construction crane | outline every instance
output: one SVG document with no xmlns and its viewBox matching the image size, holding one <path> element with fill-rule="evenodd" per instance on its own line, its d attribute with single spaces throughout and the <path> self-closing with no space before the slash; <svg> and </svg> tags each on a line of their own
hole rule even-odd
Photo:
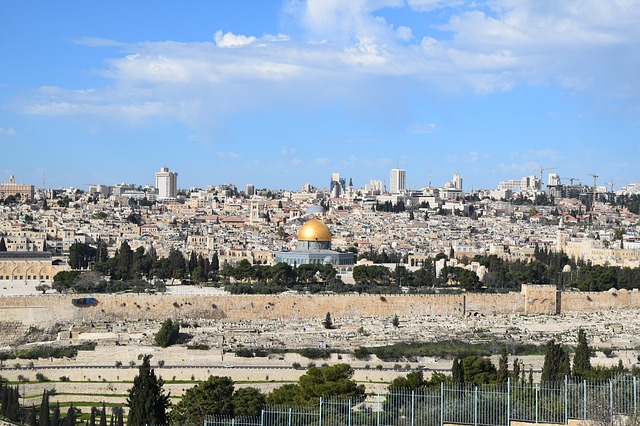
<svg viewBox="0 0 640 426">
<path fill-rule="evenodd" d="M 540 173 L 540 190 L 542 190 L 542 186 L 543 172 L 547 170 L 553 170 L 558 168 L 556 167 L 550 167 L 546 168 L 540 167 L 539 171 Z M 534 172 L 535 174 L 535 169 Z"/>
<path fill-rule="evenodd" d="M 614 191 L 614 184 L 628 184 L 631 182 L 616 181 L 610 180 L 612 181 L 607 182 L 610 186 L 610 192 L 613 193 Z"/>
<path fill-rule="evenodd" d="M 596 174 L 588 174 L 586 175 L 592 176 L 594 180 L 593 189 L 593 207 L 595 207 L 595 205 L 597 197 L 596 191 L 597 189 L 597 178 L 600 177 Z"/>
<path fill-rule="evenodd" d="M 562 179 L 566 179 L 570 181 L 570 185 L 573 186 L 573 182 L 576 180 L 579 180 L 579 178 L 576 178 L 573 177 L 569 178 L 564 178 Z"/>
</svg>

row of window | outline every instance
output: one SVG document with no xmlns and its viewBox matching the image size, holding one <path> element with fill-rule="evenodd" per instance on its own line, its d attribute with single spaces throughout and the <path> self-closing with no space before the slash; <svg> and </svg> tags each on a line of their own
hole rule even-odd
<svg viewBox="0 0 640 426">
<path fill-rule="evenodd" d="M 38 280 L 36 279 L 42 280 L 44 279 L 49 280 L 50 276 L 48 275 L 41 275 L 40 274 L 39 279 L 37 275 L 27 275 L 27 280 Z M 21 275 L 19 276 L 13 276 L 12 280 L 23 280 L 25 276 Z M 0 276 L 0 280 L 4 279 L 7 280 L 11 280 L 11 276 Z"/>
</svg>

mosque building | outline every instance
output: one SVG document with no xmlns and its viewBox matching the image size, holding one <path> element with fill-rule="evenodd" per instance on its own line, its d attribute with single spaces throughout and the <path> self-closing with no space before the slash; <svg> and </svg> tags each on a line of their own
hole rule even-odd
<svg viewBox="0 0 640 426">
<path fill-rule="evenodd" d="M 316 218 L 311 218 L 304 223 L 300 228 L 297 234 L 297 249 L 289 251 L 280 251 L 275 254 L 275 263 L 283 262 L 292 266 L 296 266 L 304 264 L 331 264 L 337 269 L 353 266 L 355 263 L 355 254 L 338 252 L 331 249 L 331 242 L 332 236 L 328 227 L 320 220 Z"/>
</svg>

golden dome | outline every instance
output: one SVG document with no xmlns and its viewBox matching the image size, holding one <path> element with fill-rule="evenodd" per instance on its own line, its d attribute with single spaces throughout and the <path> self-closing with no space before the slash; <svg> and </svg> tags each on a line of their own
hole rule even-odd
<svg viewBox="0 0 640 426">
<path fill-rule="evenodd" d="M 299 230 L 297 236 L 298 241 L 331 241 L 332 236 L 330 231 L 326 225 L 321 221 L 317 219 L 309 219 Z"/>
</svg>

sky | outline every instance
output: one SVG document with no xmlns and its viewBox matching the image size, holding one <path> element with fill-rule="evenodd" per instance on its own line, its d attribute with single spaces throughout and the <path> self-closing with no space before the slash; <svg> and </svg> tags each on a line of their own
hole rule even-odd
<svg viewBox="0 0 640 426">
<path fill-rule="evenodd" d="M 106 2 L 5 0 L 0 5 L 0 183 L 15 175 L 16 182 L 50 188 L 122 183 L 155 184 L 154 173 L 164 166 L 177 173 L 180 189 L 230 183 L 242 188 L 249 182 L 260 188 L 299 190 L 306 182 L 320 188 L 328 187 L 331 173 L 338 172 L 359 188 L 375 178 L 388 183 L 390 169 L 397 167 L 407 170 L 407 187 L 443 186 L 457 172 L 463 177 L 464 190 L 495 188 L 500 181 L 535 175 L 554 173 L 591 185 L 596 173 L 599 185 L 612 181 L 615 188 L 640 180 L 640 0 L 356 0 L 110 1 Z"/>
</svg>

